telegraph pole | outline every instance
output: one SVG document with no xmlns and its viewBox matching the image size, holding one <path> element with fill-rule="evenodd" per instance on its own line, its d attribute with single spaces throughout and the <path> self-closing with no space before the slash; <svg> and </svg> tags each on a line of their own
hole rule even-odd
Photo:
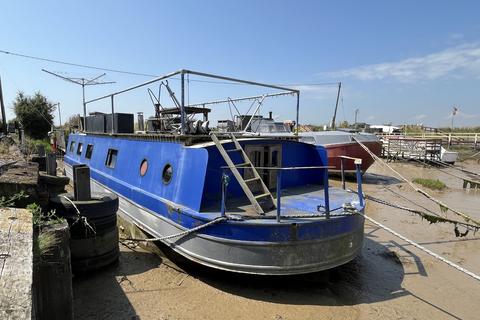
<svg viewBox="0 0 480 320">
<path fill-rule="evenodd" d="M 83 78 L 67 77 L 58 74 L 44 69 L 42 69 L 42 71 L 62 79 L 69 82 L 82 86 L 82 92 L 83 118 L 82 128 L 84 132 L 85 130 L 85 126 L 87 113 L 85 101 L 85 86 L 97 85 L 110 84 L 115 83 L 114 81 L 110 81 L 102 82 L 97 80 L 107 74 L 105 73 L 90 79 Z"/>
<path fill-rule="evenodd" d="M 454 125 L 454 117 L 457 113 L 459 109 L 457 107 L 453 106 L 452 111 L 452 117 L 451 126 L 451 130 L 453 133 Z"/>
<path fill-rule="evenodd" d="M 3 133 L 6 134 L 7 134 L 7 124 L 5 112 L 5 108 L 4 104 L 2 87 L 1 78 L 0 79 L 0 101 L 1 113 L 3 125 Z"/>
<path fill-rule="evenodd" d="M 341 88 L 341 82 L 339 82 L 338 85 L 338 90 L 337 95 L 335 108 L 333 116 L 331 125 L 332 129 L 335 129 L 336 127 L 335 123 L 336 121 L 336 117 L 339 101 L 340 94 Z"/>
</svg>

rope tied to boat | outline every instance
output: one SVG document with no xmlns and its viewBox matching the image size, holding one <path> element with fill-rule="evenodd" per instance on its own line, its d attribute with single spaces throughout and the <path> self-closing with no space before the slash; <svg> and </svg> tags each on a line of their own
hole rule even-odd
<svg viewBox="0 0 480 320">
<path fill-rule="evenodd" d="M 162 241 L 170 239 L 179 237 L 180 238 L 205 228 L 223 221 L 227 220 L 227 217 L 218 217 L 206 223 L 184 231 L 174 234 L 161 237 L 153 238 L 147 238 L 143 239 L 139 238 L 119 238 L 119 240 L 132 241 L 149 242 Z"/>
<path fill-rule="evenodd" d="M 464 213 L 450 207 L 446 204 L 432 196 L 430 194 L 414 185 L 414 184 L 393 168 L 386 163 L 376 155 L 367 147 L 362 143 L 355 137 L 352 137 L 372 158 L 380 164 L 394 172 L 400 179 L 404 181 L 412 188 L 417 192 L 439 205 L 441 210 L 444 211 L 450 210 L 455 214 L 462 217 L 467 223 L 472 222 L 476 225 L 480 227 L 480 221 L 479 221 Z"/>
<path fill-rule="evenodd" d="M 355 209 L 346 207 L 345 210 L 350 210 L 360 215 L 375 225 L 381 228 L 399 238 L 420 250 L 424 252 L 438 260 L 443 262 L 457 270 L 473 278 L 478 281 L 480 281 L 480 276 L 454 263 L 434 252 L 400 234 L 392 229 L 384 225 L 370 217 L 359 211 Z"/>
<path fill-rule="evenodd" d="M 364 194 L 364 198 L 380 204 L 398 209 L 419 215 L 421 217 L 426 220 L 431 224 L 441 222 L 446 223 L 450 223 L 454 224 L 454 231 L 456 237 L 463 237 L 467 235 L 471 229 L 475 234 L 480 228 L 480 226 L 478 226 L 464 222 L 446 218 L 436 214 L 432 214 L 416 209 L 403 206 L 389 202 L 388 201 Z M 459 225 L 465 227 L 466 231 L 462 233 L 458 228 Z M 351 192 L 356 193 L 356 191 L 348 190 Z"/>
<path fill-rule="evenodd" d="M 88 227 L 95 235 L 96 233 L 96 232 L 94 228 L 89 224 L 86 216 L 81 215 L 81 212 L 73 201 L 67 197 L 63 195 L 62 197 L 64 198 L 72 204 L 77 213 L 77 218 L 72 224 L 72 226 L 81 221 L 85 227 Z"/>
</svg>

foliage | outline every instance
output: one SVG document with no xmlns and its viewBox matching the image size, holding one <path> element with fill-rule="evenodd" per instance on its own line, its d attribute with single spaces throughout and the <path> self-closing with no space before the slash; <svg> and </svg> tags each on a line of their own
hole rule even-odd
<svg viewBox="0 0 480 320">
<path fill-rule="evenodd" d="M 56 216 L 54 211 L 44 212 L 38 204 L 34 203 L 27 206 L 27 209 L 31 211 L 32 215 L 32 219 L 34 227 L 41 227 L 48 226 L 54 224 L 63 222 L 63 219 Z"/>
<path fill-rule="evenodd" d="M 43 139 L 47 137 L 47 133 L 51 128 L 51 123 L 53 123 L 53 113 L 55 110 L 55 106 L 44 96 L 40 92 L 36 92 L 33 96 L 28 96 L 19 91 L 13 103 L 13 110 L 15 113 L 17 120 L 21 123 L 26 135 L 34 139 Z"/>
<path fill-rule="evenodd" d="M 41 140 L 27 139 L 25 141 L 24 151 L 27 155 L 36 153 L 38 152 L 38 148 L 39 146 L 43 146 L 46 153 L 52 152 L 52 148 L 48 139 Z"/>
<path fill-rule="evenodd" d="M 47 231 L 41 230 L 45 227 L 59 223 L 63 223 L 64 219 L 56 216 L 54 211 L 44 212 L 41 207 L 37 204 L 34 203 L 27 206 L 27 209 L 31 211 L 32 215 L 32 220 L 34 228 L 39 232 L 34 236 L 33 253 L 34 259 L 37 263 L 42 261 L 41 256 L 49 253 L 52 249 L 58 242 L 53 233 Z"/>
<path fill-rule="evenodd" d="M 0 198 L 0 208 L 6 207 L 10 207 L 14 205 L 17 201 L 28 197 L 28 196 L 24 191 L 20 191 L 22 192 L 17 193 L 12 196 L 8 197 L 2 196 Z"/>
<path fill-rule="evenodd" d="M 413 179 L 413 182 L 421 185 L 430 189 L 435 190 L 442 190 L 447 187 L 446 186 L 443 182 L 437 179 L 430 179 L 417 178 Z"/>
<path fill-rule="evenodd" d="M 453 130 L 449 127 L 439 128 L 439 131 L 449 133 L 449 132 L 468 133 L 476 133 L 480 132 L 480 126 L 476 126 L 478 127 L 454 127 Z"/>
<path fill-rule="evenodd" d="M 77 128 L 77 130 L 80 126 L 80 116 L 78 115 L 73 115 L 68 118 L 68 120 L 64 123 L 64 127 L 68 129 L 68 128 L 72 129 L 73 128 Z"/>
</svg>

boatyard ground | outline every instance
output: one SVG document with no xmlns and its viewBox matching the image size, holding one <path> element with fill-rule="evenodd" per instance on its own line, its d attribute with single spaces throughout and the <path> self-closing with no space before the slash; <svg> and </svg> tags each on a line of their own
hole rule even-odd
<svg viewBox="0 0 480 320">
<path fill-rule="evenodd" d="M 268 277 L 241 275 L 218 271 L 179 261 L 167 250 L 161 247 L 153 253 L 138 246 L 133 242 L 122 242 L 119 264 L 96 273 L 74 278 L 74 310 L 76 319 L 315 319 L 479 319 L 478 306 L 480 302 L 480 283 L 366 221 L 364 247 L 361 255 L 349 264 L 329 271 L 293 277 Z M 475 273 L 480 273 L 480 235 L 471 231 L 464 237 L 455 237 L 453 224 L 432 224 L 412 214 L 368 201 L 366 213 L 371 217 L 455 263 Z M 462 189 L 462 181 L 432 168 L 426 168 L 416 163 L 392 163 L 393 167 L 411 180 L 418 178 L 438 179 L 447 185 L 443 191 L 428 191 L 445 203 L 474 217 L 480 218 L 480 190 Z M 414 207 L 404 196 L 429 209 L 441 213 L 439 206 L 430 202 L 376 164 L 364 175 L 364 193 L 405 206 Z M 480 165 L 475 161 L 460 163 L 471 171 L 480 172 Z M 348 186 L 355 189 L 355 184 L 351 181 Z M 336 185 L 340 185 L 339 181 L 332 181 Z"/>
</svg>

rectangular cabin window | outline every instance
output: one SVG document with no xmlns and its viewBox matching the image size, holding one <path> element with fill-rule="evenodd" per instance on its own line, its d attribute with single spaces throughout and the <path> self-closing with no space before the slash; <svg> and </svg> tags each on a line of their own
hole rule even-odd
<svg viewBox="0 0 480 320">
<path fill-rule="evenodd" d="M 75 141 L 72 141 L 70 144 L 70 150 L 69 150 L 72 154 L 74 152 L 75 146 Z"/>
<path fill-rule="evenodd" d="M 106 161 L 105 164 L 107 167 L 114 168 L 115 166 L 118 153 L 118 150 L 113 149 L 109 149 L 107 155 Z"/>
<path fill-rule="evenodd" d="M 78 145 L 77 152 L 78 155 L 82 155 L 81 154 L 83 150 L 83 143 L 79 143 Z"/>
<path fill-rule="evenodd" d="M 93 146 L 92 144 L 88 144 L 86 150 L 85 158 L 87 159 L 91 159 L 93 151 Z"/>
</svg>

